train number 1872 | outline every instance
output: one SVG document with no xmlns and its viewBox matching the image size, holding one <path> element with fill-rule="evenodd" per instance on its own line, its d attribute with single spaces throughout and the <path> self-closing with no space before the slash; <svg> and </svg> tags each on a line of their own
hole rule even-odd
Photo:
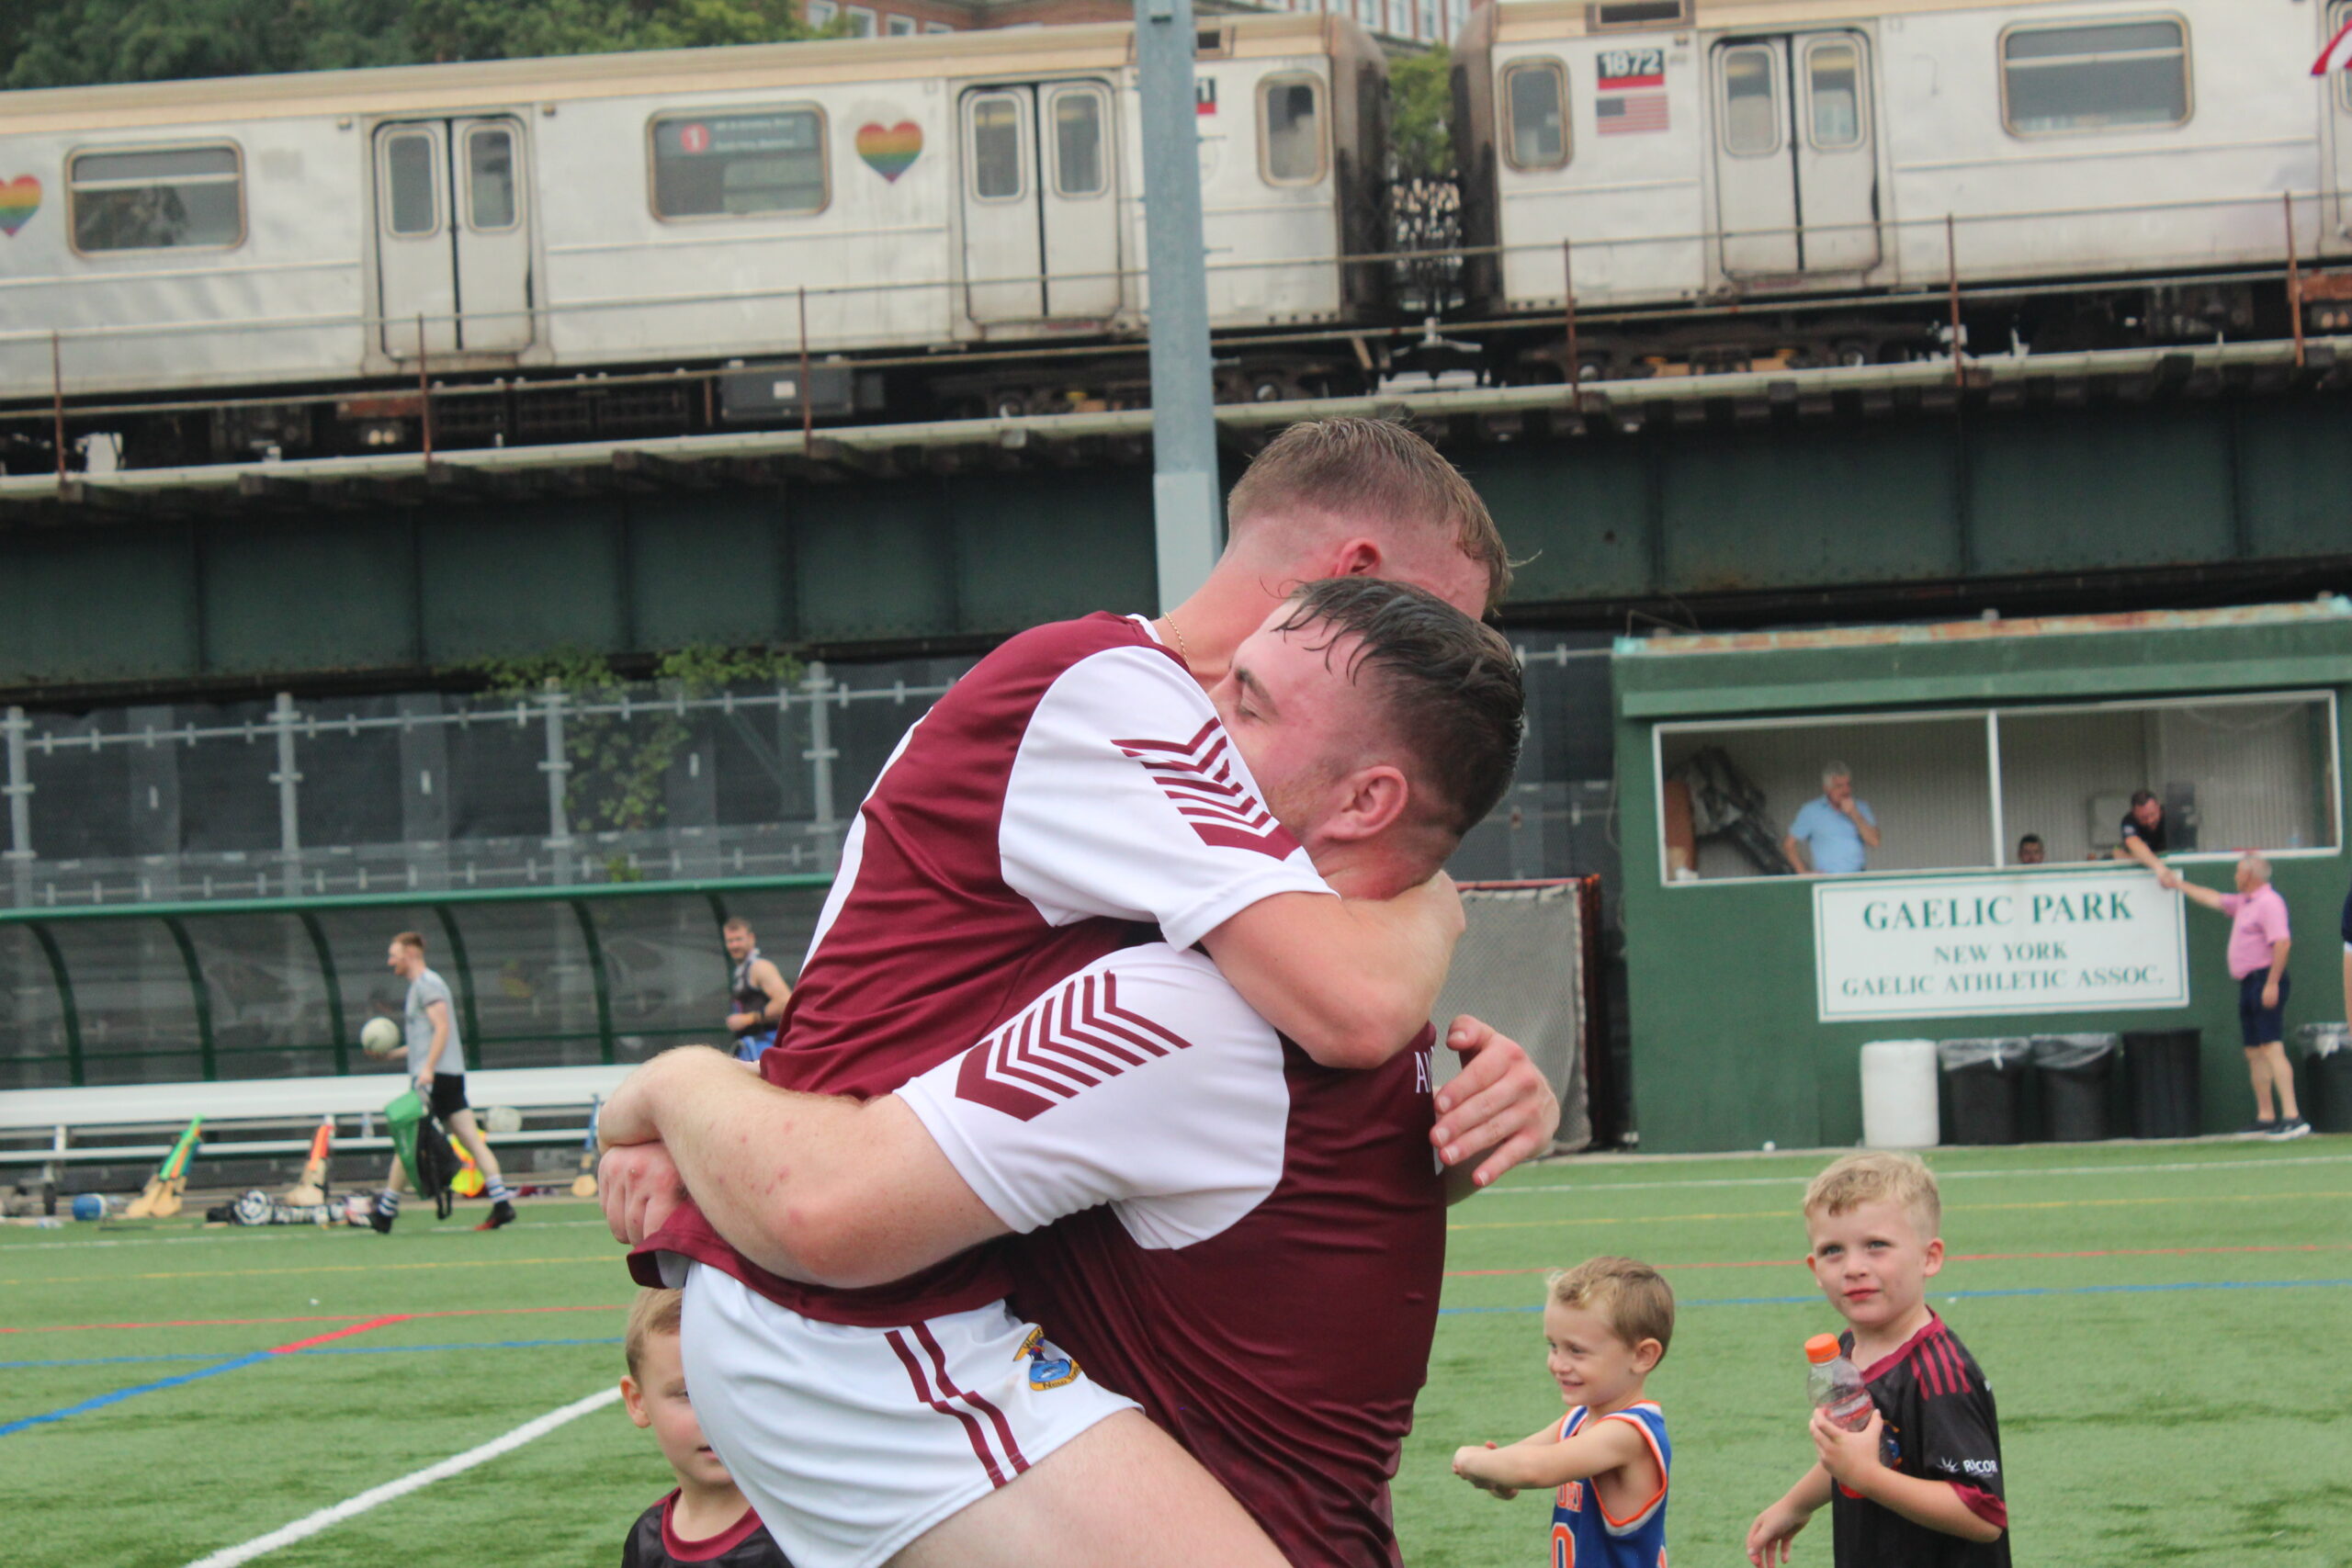
<svg viewBox="0 0 2352 1568">
<path fill-rule="evenodd" d="M 1611 50 L 1601 51 L 1598 57 L 1598 74 L 1602 85 L 1629 81 L 1663 81 L 1666 52 L 1660 48 Z"/>
</svg>

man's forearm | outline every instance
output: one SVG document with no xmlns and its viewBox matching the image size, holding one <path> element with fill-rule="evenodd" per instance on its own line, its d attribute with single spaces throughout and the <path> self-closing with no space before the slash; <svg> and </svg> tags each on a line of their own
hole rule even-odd
<svg viewBox="0 0 2352 1568">
<path fill-rule="evenodd" d="M 2274 943 L 2272 959 L 2269 968 L 2269 984 L 2274 986 L 2279 983 L 2288 969 L 2290 942 L 2283 940 Z"/>
<path fill-rule="evenodd" d="M 1278 894 L 1240 911 L 1203 940 L 1223 975 L 1260 1015 L 1324 1066 L 1374 1066 L 1394 1056 L 1429 1022 L 1463 925 L 1458 900 L 1440 892 L 1417 890 L 1393 901 L 1346 900 L 1305 893 Z"/>
</svg>

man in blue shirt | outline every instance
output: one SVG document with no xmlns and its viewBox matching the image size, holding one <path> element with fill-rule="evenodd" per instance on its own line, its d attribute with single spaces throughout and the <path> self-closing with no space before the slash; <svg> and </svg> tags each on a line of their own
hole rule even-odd
<svg viewBox="0 0 2352 1568">
<path fill-rule="evenodd" d="M 1854 796 L 1849 768 L 1841 761 L 1825 763 L 1822 774 L 1823 794 L 1800 808 L 1783 842 L 1783 852 L 1797 873 L 1848 874 L 1866 871 L 1869 852 L 1880 847 L 1882 838 L 1870 807 Z"/>
</svg>

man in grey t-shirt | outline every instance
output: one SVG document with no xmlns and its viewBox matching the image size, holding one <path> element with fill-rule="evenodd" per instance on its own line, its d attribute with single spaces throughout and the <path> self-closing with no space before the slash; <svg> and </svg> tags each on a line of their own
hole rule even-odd
<svg viewBox="0 0 2352 1568">
<path fill-rule="evenodd" d="M 404 1010 L 407 1066 L 421 1099 L 470 1154 L 482 1173 L 492 1205 L 490 1215 L 474 1228 L 495 1229 L 514 1222 L 516 1214 L 500 1167 L 480 1130 L 466 1098 L 464 1077 L 466 1063 L 452 992 L 445 980 L 425 965 L 424 936 L 405 931 L 393 937 L 388 952 L 388 967 L 408 984 Z M 371 1224 L 381 1234 L 389 1234 L 397 1216 L 406 1177 L 398 1160 L 393 1161 L 386 1188 L 377 1195 Z"/>
</svg>

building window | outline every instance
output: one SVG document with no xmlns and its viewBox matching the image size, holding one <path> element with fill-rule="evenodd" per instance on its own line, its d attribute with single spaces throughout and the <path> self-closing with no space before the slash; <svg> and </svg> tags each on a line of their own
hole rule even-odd
<svg viewBox="0 0 2352 1568">
<path fill-rule="evenodd" d="M 1810 133 L 1814 149 L 1826 152 L 1851 150 L 1862 143 L 1860 49 L 1851 38 L 1813 41 L 1804 54 L 1810 110 Z"/>
<path fill-rule="evenodd" d="M 813 28 L 822 28 L 830 27 L 840 14 L 837 0 L 806 0 L 805 14 L 808 24 Z"/>
<path fill-rule="evenodd" d="M 951 25 L 938 22 L 924 22 L 922 26 L 922 32 L 927 35 L 948 34 L 956 30 Z"/>
<path fill-rule="evenodd" d="M 918 31 L 915 18 L 893 15 L 886 17 L 886 29 L 888 36 L 912 36 Z"/>
<path fill-rule="evenodd" d="M 2006 125 L 2014 134 L 2028 136 L 2141 127 L 2167 127 L 2185 123 L 2190 115 L 2190 83 L 2185 24 L 2177 19 L 2155 19 L 2091 26 L 2015 28 L 2004 35 L 2002 45 Z"/>
<path fill-rule="evenodd" d="M 517 220 L 514 133 L 511 126 L 494 125 L 470 127 L 466 136 L 468 198 L 469 227 L 478 231 L 496 231 L 514 228 Z"/>
<path fill-rule="evenodd" d="M 877 13 L 871 8 L 851 5 L 847 10 L 852 37 L 870 38 L 877 34 Z"/>
<path fill-rule="evenodd" d="M 1776 153 L 1781 149 L 1781 114 L 1778 100 L 1778 76 L 1775 55 L 1770 48 L 1758 46 L 1727 48 L 1722 55 L 1724 112 L 1723 135 L 1725 150 L 1736 156 L 1759 156 Z"/>
<path fill-rule="evenodd" d="M 1516 62 L 1504 69 L 1502 96 L 1508 107 L 1510 132 L 1506 147 L 1507 159 L 1512 167 L 1522 170 L 1557 169 L 1568 161 L 1568 132 L 1566 125 L 1566 88 L 1565 69 L 1556 59 Z"/>
<path fill-rule="evenodd" d="M 243 240 L 241 157 L 233 144 L 200 147 L 80 153 L 69 159 L 67 176 L 74 249 L 86 253 L 177 248 L 232 248 Z"/>
<path fill-rule="evenodd" d="M 2155 701 L 2031 705 L 1934 713 L 1847 715 L 1810 719 L 1658 726 L 1657 739 L 1664 838 L 1660 872 L 1668 881 L 1712 881 L 1778 874 L 1782 842 L 1800 811 L 1822 794 L 1822 772 L 1833 762 L 1849 769 L 1852 795 L 1869 807 L 1882 843 L 1866 854 L 1871 873 L 2014 866 L 2020 839 L 2039 839 L 2050 865 L 2112 860 L 2134 792 L 2146 789 L 2164 802 L 2165 853 L 2226 856 L 2244 847 L 2276 854 L 2335 852 L 2339 814 L 2335 699 L 2324 694 L 2248 694 Z"/>
<path fill-rule="evenodd" d="M 827 205 L 824 118 L 815 107 L 793 107 L 722 114 L 661 116 L 651 121 L 654 210 L 663 220 L 720 216 L 753 216 L 816 212 Z"/>
<path fill-rule="evenodd" d="M 392 135 L 385 141 L 385 185 L 390 199 L 388 231 L 397 237 L 428 236 L 439 229 L 437 137 L 430 130 L 419 130 Z"/>
<path fill-rule="evenodd" d="M 1263 79 L 1259 89 L 1262 175 L 1268 183 L 1277 185 L 1309 185 L 1323 177 L 1321 84 L 1311 76 L 1284 74 Z"/>
</svg>

